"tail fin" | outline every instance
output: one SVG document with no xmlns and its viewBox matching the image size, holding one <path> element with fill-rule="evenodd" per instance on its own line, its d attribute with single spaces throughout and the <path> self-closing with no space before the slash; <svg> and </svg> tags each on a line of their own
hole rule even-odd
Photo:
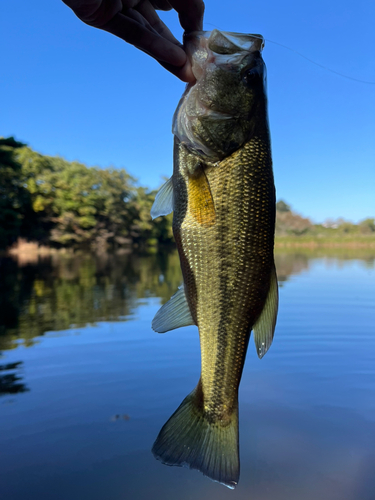
<svg viewBox="0 0 375 500">
<path fill-rule="evenodd" d="M 239 477 L 238 417 L 238 409 L 235 410 L 229 422 L 224 425 L 219 422 L 212 423 L 205 416 L 203 410 L 196 404 L 195 390 L 184 399 L 179 407 L 162 428 L 153 446 L 152 451 L 155 457 L 163 463 L 172 466 L 186 466 L 198 470 L 213 480 L 223 484 L 232 489 L 236 487 Z"/>
</svg>

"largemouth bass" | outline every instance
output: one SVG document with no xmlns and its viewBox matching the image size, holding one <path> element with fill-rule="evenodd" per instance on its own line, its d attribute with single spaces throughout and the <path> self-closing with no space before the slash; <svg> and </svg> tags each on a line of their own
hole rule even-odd
<svg viewBox="0 0 375 500">
<path fill-rule="evenodd" d="M 153 454 L 167 465 L 186 465 L 233 489 L 239 480 L 238 409 L 238 391 L 251 331 L 253 331 L 258 356 L 262 357 L 270 346 L 273 338 L 278 306 L 278 289 L 274 261 L 275 191 L 273 178 L 265 85 L 265 67 L 261 54 L 264 42 L 261 36 L 230 33 L 215 30 L 211 32 L 196 32 L 189 35 L 185 47 L 191 59 L 196 83 L 188 86 L 174 115 L 173 132 L 175 136 L 173 176 L 159 191 L 151 212 L 153 218 L 173 212 L 173 230 L 179 254 L 184 282 L 180 289 L 157 313 L 152 324 L 154 330 L 161 333 L 186 325 L 198 325 L 201 350 L 201 374 L 198 384 L 163 427 L 153 446 Z"/>
</svg>

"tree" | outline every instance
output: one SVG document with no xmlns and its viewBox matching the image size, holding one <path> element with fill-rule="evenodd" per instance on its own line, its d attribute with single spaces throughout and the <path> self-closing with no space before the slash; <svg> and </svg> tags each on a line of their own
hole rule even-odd
<svg viewBox="0 0 375 500">
<path fill-rule="evenodd" d="M 0 248 L 5 248 L 15 242 L 22 233 L 22 228 L 26 214 L 30 209 L 30 202 L 29 195 L 23 184 L 22 168 L 16 157 L 15 151 L 25 145 L 17 141 L 12 137 L 9 138 L 0 138 Z"/>
<path fill-rule="evenodd" d="M 276 204 L 276 211 L 282 213 L 287 212 L 291 212 L 291 210 L 290 206 L 283 201 L 284 200 L 279 200 Z"/>
<path fill-rule="evenodd" d="M 369 218 L 364 220 L 359 223 L 359 229 L 360 233 L 365 234 L 374 234 L 375 232 L 375 219 L 373 218 Z"/>
<path fill-rule="evenodd" d="M 143 187 L 138 187 L 134 198 L 132 204 L 134 208 L 134 212 L 135 216 L 132 225 L 132 238 L 134 239 L 138 246 L 154 246 L 159 243 L 168 244 L 173 241 L 172 224 L 172 213 L 164 217 L 159 217 L 154 220 L 151 219 L 150 213 L 157 191 L 150 191 Z"/>
<path fill-rule="evenodd" d="M 11 138 L 0 140 L 0 174 L 1 178 L 0 201 L 0 247 L 5 248 L 21 237 L 41 243 L 61 247 L 83 247 L 98 250 L 133 244 L 139 248 L 172 242 L 171 216 L 151 221 L 150 212 L 156 193 L 143 187 L 137 187 L 133 178 L 123 169 L 101 169 L 76 162 L 69 162 L 60 157 L 52 157 L 39 154 L 23 144 Z"/>
</svg>

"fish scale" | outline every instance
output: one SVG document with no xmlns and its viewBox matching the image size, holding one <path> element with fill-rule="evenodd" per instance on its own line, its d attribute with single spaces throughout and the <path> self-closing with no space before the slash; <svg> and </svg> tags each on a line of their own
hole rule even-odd
<svg viewBox="0 0 375 500">
<path fill-rule="evenodd" d="M 272 343 L 278 307 L 278 290 L 273 253 L 275 218 L 275 196 L 265 90 L 265 68 L 260 52 L 264 43 L 260 36 L 234 34 L 216 31 L 192 33 L 186 48 L 192 59 L 192 67 L 198 82 L 187 87 L 174 116 L 174 169 L 172 177 L 159 191 L 151 212 L 153 217 L 173 212 L 173 230 L 179 255 L 184 283 L 172 298 L 157 313 L 152 324 L 155 331 L 162 333 L 183 326 L 198 325 L 201 353 L 201 375 L 196 387 L 184 400 L 160 431 L 152 450 L 156 458 L 169 465 L 186 465 L 231 488 L 236 487 L 239 477 L 238 391 L 251 331 L 253 331 L 258 356 L 262 358 Z"/>
<path fill-rule="evenodd" d="M 188 297 L 195 294 L 197 324 L 199 328 L 202 362 L 202 374 L 201 378 L 205 410 L 213 415 L 222 413 L 217 409 L 226 407 L 224 413 L 230 413 L 236 404 L 238 386 L 245 358 L 250 331 L 260 312 L 268 286 L 269 277 L 273 261 L 272 256 L 275 213 L 275 195 L 268 138 L 254 139 L 215 167 L 208 167 L 206 173 L 213 199 L 217 220 L 213 227 L 205 229 L 189 215 L 189 210 L 174 212 L 174 225 L 178 251 L 187 264 L 182 269 Z M 179 146 L 179 160 L 176 166 L 175 176 L 187 186 L 189 181 L 189 174 L 185 167 L 187 152 L 185 148 Z M 189 200 L 180 200 L 187 188 L 175 192 L 176 206 L 189 207 Z M 259 282 L 265 290 L 264 294 L 259 294 Z M 192 273 L 194 280 L 188 278 Z"/>
</svg>

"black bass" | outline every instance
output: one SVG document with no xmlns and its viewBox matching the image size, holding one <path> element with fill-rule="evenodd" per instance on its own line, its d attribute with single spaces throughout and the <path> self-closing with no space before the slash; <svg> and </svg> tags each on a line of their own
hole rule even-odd
<svg viewBox="0 0 375 500">
<path fill-rule="evenodd" d="M 259 35 L 245 35 L 215 30 L 211 32 L 194 32 L 187 37 L 186 49 L 191 59 L 196 83 L 187 87 L 174 116 L 173 131 L 175 136 L 173 176 L 159 191 L 151 212 L 153 218 L 173 212 L 173 230 L 179 254 L 184 282 L 178 291 L 157 313 L 152 324 L 154 331 L 162 333 L 186 325 L 198 325 L 201 350 L 201 376 L 197 386 L 162 428 L 153 446 L 153 455 L 167 465 L 186 465 L 231 488 L 235 487 L 239 478 L 238 411 L 238 390 L 251 331 L 253 331 L 258 356 L 262 357 L 270 346 L 273 338 L 278 306 L 278 289 L 274 261 L 275 191 L 273 178 L 265 85 L 265 66 L 261 56 L 264 40 Z"/>
</svg>

